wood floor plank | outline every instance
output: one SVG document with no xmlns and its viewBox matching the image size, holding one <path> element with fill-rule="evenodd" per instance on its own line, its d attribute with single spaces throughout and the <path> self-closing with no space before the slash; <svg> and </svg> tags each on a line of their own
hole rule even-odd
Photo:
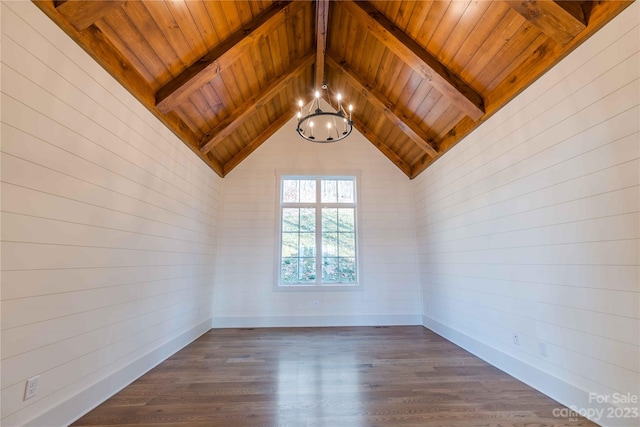
<svg viewBox="0 0 640 427">
<path fill-rule="evenodd" d="M 419 325 L 400 327 L 285 328 L 261 329 L 219 329 L 210 331 L 77 421 L 73 426 L 187 426 L 191 427 L 316 426 L 454 426 L 594 426 L 584 418 L 566 419 L 553 417 L 553 411 L 559 404 Z"/>
</svg>

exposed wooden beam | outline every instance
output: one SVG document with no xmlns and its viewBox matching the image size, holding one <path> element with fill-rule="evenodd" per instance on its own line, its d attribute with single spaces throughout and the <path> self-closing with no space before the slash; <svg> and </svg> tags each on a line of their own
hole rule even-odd
<svg viewBox="0 0 640 427">
<path fill-rule="evenodd" d="M 315 82 L 315 88 L 319 90 L 324 81 L 325 55 L 327 34 L 329 7 L 329 0 L 316 0 L 316 59 Z"/>
<path fill-rule="evenodd" d="M 34 1 L 35 5 L 39 8 L 52 20 L 114 78 L 178 137 L 215 172 L 222 177 L 223 173 L 222 165 L 216 160 L 202 154 L 199 149 L 197 135 L 174 113 L 166 115 L 154 107 L 154 94 L 149 85 L 121 53 L 115 48 L 104 34 L 95 26 L 90 26 L 84 31 L 80 32 L 73 27 L 68 20 L 64 19 L 56 10 L 52 1 Z"/>
<path fill-rule="evenodd" d="M 326 59 L 328 64 L 338 72 L 366 99 L 376 107 L 382 110 L 385 117 L 398 127 L 415 143 L 426 153 L 433 157 L 438 155 L 437 150 L 433 147 L 435 142 L 433 136 L 430 136 L 398 109 L 396 105 L 392 102 L 383 94 L 375 88 L 355 70 L 348 65 L 339 61 L 337 55 L 332 51 L 328 51 Z"/>
<path fill-rule="evenodd" d="M 225 176 L 245 159 L 263 143 L 269 138 L 292 118 L 298 110 L 298 106 L 294 106 L 285 112 L 256 138 L 250 142 L 223 166 L 223 170 Z"/>
<path fill-rule="evenodd" d="M 314 62 L 314 53 L 310 52 L 292 64 L 288 73 L 275 79 L 263 90 L 260 93 L 256 94 L 215 127 L 206 133 L 200 141 L 201 151 L 204 155 L 210 151 L 232 133 L 241 125 L 265 103 L 280 92 L 286 85 L 305 71 Z"/>
<path fill-rule="evenodd" d="M 411 167 L 403 160 L 371 131 L 361 120 L 354 116 L 352 119 L 355 128 L 376 147 L 393 163 L 409 177 L 411 178 Z"/>
<path fill-rule="evenodd" d="M 266 9 L 252 21 L 234 33 L 157 91 L 156 98 L 156 107 L 163 112 L 171 111 L 194 92 L 212 79 L 223 70 L 230 66 L 240 56 L 245 53 L 261 39 L 271 33 L 278 27 L 284 23 L 288 17 L 292 16 L 306 6 L 306 1 L 286 1 L 282 2 L 276 2 Z"/>
<path fill-rule="evenodd" d="M 349 13 L 361 22 L 368 31 L 403 61 L 423 77 L 429 81 L 432 86 L 446 97 L 463 112 L 474 120 L 481 118 L 484 114 L 484 102 L 481 96 L 460 78 L 449 70 L 415 41 L 396 26 L 373 6 L 366 1 L 351 1 L 339 2 Z"/>
<path fill-rule="evenodd" d="M 567 0 L 559 1 L 546 0 L 542 1 L 505 1 L 510 7 L 555 41 L 564 46 L 568 43 L 586 28 L 586 19 L 581 5 L 576 1 L 571 1 Z"/>
<path fill-rule="evenodd" d="M 126 0 L 108 0 L 104 1 L 100 0 L 93 1 L 69 0 L 64 1 L 55 1 L 55 9 L 63 16 L 79 31 L 83 31 L 95 22 L 121 6 Z"/>
</svg>

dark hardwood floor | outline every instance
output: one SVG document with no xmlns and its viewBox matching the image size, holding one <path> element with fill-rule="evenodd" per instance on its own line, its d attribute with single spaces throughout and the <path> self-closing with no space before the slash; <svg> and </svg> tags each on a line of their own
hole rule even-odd
<svg viewBox="0 0 640 427">
<path fill-rule="evenodd" d="M 584 419 L 555 418 L 552 409 L 561 407 L 558 403 L 516 380 L 428 330 L 418 326 L 402 327 L 369 327 L 212 330 L 170 358 L 76 422 L 73 426 L 104 426 L 108 425 L 222 427 L 248 426 L 341 427 L 400 426 L 572 426 L 596 425 Z"/>
</svg>

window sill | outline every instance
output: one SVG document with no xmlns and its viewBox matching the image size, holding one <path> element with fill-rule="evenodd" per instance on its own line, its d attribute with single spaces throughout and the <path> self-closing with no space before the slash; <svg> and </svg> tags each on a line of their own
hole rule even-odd
<svg viewBox="0 0 640 427">
<path fill-rule="evenodd" d="M 324 285 L 310 284 L 298 284 L 284 285 L 280 284 L 274 286 L 274 290 L 278 291 L 287 292 L 291 291 L 296 292 L 328 291 L 362 291 L 362 285 L 358 283 L 354 284 L 328 284 Z"/>
</svg>

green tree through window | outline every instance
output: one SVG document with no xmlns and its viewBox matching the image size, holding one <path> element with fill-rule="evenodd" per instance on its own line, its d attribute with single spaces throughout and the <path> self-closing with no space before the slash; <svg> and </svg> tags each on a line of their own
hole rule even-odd
<svg viewBox="0 0 640 427">
<path fill-rule="evenodd" d="M 357 285 L 356 204 L 356 187 L 355 177 L 281 177 L 280 216 L 280 285 Z"/>
</svg>

